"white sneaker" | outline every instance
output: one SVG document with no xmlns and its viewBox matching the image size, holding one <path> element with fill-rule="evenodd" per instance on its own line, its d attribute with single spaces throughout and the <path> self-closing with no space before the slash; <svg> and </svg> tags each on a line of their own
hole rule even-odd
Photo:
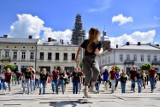
<svg viewBox="0 0 160 107">
<path fill-rule="evenodd" d="M 89 90 L 89 92 L 91 92 L 95 94 L 96 94 L 100 93 L 96 90 L 95 90 L 91 87 Z"/>
</svg>

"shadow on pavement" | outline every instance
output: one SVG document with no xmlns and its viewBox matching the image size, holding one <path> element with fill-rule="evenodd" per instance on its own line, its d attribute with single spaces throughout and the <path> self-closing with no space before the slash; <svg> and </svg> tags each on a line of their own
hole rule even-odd
<svg viewBox="0 0 160 107">
<path fill-rule="evenodd" d="M 56 107 L 66 107 L 66 105 L 72 105 L 72 107 L 78 107 L 78 104 L 92 104 L 92 102 L 90 102 L 86 99 L 79 99 L 75 101 L 61 101 L 53 102 L 49 102 L 49 106 Z"/>
</svg>

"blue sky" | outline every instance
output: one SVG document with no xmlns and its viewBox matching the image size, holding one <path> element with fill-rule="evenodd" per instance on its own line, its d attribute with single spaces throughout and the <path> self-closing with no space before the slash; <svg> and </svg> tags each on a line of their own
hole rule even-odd
<svg viewBox="0 0 160 107">
<path fill-rule="evenodd" d="M 102 0 L 0 0 L 0 35 L 8 34 L 12 37 L 28 37 L 28 35 L 32 35 L 35 37 L 40 37 L 44 39 L 50 36 L 57 39 L 64 38 L 68 42 L 71 38 L 72 30 L 74 26 L 76 14 L 80 13 L 82 17 L 83 27 L 86 32 L 87 36 L 88 30 L 92 27 L 96 27 L 102 32 L 105 28 L 108 36 L 111 41 L 113 47 L 117 43 L 120 45 L 122 45 L 127 41 L 134 43 L 138 42 L 138 41 L 146 43 L 150 42 L 153 43 L 160 43 L 160 10 L 159 6 L 160 4 L 160 0 Z"/>
</svg>

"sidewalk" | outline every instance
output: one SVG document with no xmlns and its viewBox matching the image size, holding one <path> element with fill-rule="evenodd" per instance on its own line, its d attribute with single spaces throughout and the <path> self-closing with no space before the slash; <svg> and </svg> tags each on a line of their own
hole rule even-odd
<svg viewBox="0 0 160 107">
<path fill-rule="evenodd" d="M 60 91 L 58 95 L 52 93 L 51 86 L 52 85 L 48 84 L 46 90 L 46 94 L 44 95 L 38 95 L 38 89 L 34 91 L 31 95 L 22 95 L 21 87 L 19 86 L 13 86 L 12 88 L 13 92 L 9 94 L 4 95 L 0 95 L 0 107 L 46 107 L 107 107 L 105 106 L 110 107 L 160 107 L 159 103 L 160 99 L 160 82 L 157 83 L 157 88 L 155 89 L 155 93 L 150 93 L 150 88 L 148 85 L 145 90 L 144 88 L 142 91 L 142 93 L 137 93 L 137 88 L 135 93 L 134 93 L 130 91 L 130 83 L 128 80 L 127 87 L 127 93 L 123 94 L 119 93 L 121 92 L 120 87 L 120 83 L 118 89 L 113 94 L 109 93 L 111 92 L 110 89 L 108 91 L 104 91 L 103 87 L 101 84 L 100 93 L 101 94 L 91 94 L 92 98 L 86 99 L 87 98 L 83 98 L 83 94 L 82 92 L 79 94 L 72 94 L 72 84 L 69 84 L 68 86 L 65 94 L 62 94 Z"/>
</svg>

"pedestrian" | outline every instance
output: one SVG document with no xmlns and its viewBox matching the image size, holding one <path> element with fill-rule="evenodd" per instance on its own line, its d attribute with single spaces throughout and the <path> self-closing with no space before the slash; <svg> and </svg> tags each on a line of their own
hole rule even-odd
<svg viewBox="0 0 160 107">
<path fill-rule="evenodd" d="M 124 93 L 126 92 L 126 88 L 127 76 L 126 71 L 123 71 L 120 77 L 121 87 L 121 92 Z"/>
<path fill-rule="evenodd" d="M 96 82 L 100 71 L 99 66 L 96 60 L 96 56 L 101 54 L 103 52 L 102 45 L 99 39 L 100 38 L 100 34 L 99 30 L 95 28 L 91 28 L 89 31 L 89 38 L 83 41 L 83 42 L 80 47 L 79 47 L 77 52 L 75 62 L 76 60 L 76 64 L 78 64 L 79 60 L 79 58 L 78 60 L 80 54 L 82 50 L 82 48 L 85 49 L 85 53 L 84 54 L 82 63 L 83 67 L 83 71 L 85 76 L 85 81 L 84 88 L 83 93 L 84 91 L 84 97 L 89 98 L 91 97 L 88 94 L 88 86 L 90 81 L 91 75 L 92 77 L 92 81 L 90 89 L 91 92 L 98 93 L 95 89 L 94 91 L 95 82 Z"/>
<path fill-rule="evenodd" d="M 63 95 L 64 93 L 64 82 L 65 74 L 62 68 L 60 68 L 59 74 L 58 87 L 61 86 L 62 92 Z M 57 93 L 58 95 L 58 90 Z"/>
<path fill-rule="evenodd" d="M 138 69 L 138 71 L 135 77 L 135 81 L 137 81 L 138 91 L 138 93 L 141 93 L 143 84 L 144 76 L 143 78 L 142 70 L 140 69 Z"/>
<path fill-rule="evenodd" d="M 117 71 L 116 74 L 116 81 L 115 86 L 115 90 L 117 90 L 117 88 L 119 80 L 119 74 L 120 70 L 115 70 Z"/>
<path fill-rule="evenodd" d="M 102 80 L 102 76 L 100 72 L 96 83 L 95 84 L 95 88 L 99 94 L 100 85 Z"/>
<path fill-rule="evenodd" d="M 111 87 L 111 93 L 114 93 L 115 89 L 115 85 L 117 77 L 116 76 L 117 72 L 115 68 L 115 66 L 112 66 L 111 70 L 109 74 L 110 75 Z"/>
<path fill-rule="evenodd" d="M 31 65 L 30 68 L 31 75 L 30 86 L 31 92 L 32 94 L 35 89 L 35 71 Z"/>
<path fill-rule="evenodd" d="M 14 72 L 11 72 L 11 76 L 12 86 L 15 85 L 16 85 L 16 76 Z"/>
<path fill-rule="evenodd" d="M 154 85 L 156 89 L 156 86 L 159 76 L 156 70 L 155 79 L 155 85 Z"/>
<path fill-rule="evenodd" d="M 144 80 L 143 78 L 143 86 L 145 90 L 146 87 L 147 77 L 145 71 L 144 69 L 142 72 Z"/>
<path fill-rule="evenodd" d="M 78 86 L 78 93 L 80 94 L 82 86 L 83 80 L 83 73 L 80 67 L 78 67 L 78 71 L 80 78 L 80 80 Z"/>
<path fill-rule="evenodd" d="M 64 93 L 66 91 L 66 87 L 69 82 L 68 81 L 68 76 L 65 70 L 64 73 Z"/>
<path fill-rule="evenodd" d="M 21 74 L 19 70 L 17 70 L 16 73 L 16 85 L 18 82 L 18 86 L 20 83 L 20 78 Z"/>
<path fill-rule="evenodd" d="M 155 92 L 154 91 L 155 85 L 155 77 L 156 71 L 154 67 L 155 66 L 152 66 L 148 73 L 149 78 L 151 87 L 151 93 Z"/>
<path fill-rule="evenodd" d="M 6 83 L 5 88 L 6 91 L 8 87 L 8 91 L 10 94 L 11 90 L 11 83 L 10 85 L 11 79 L 11 72 L 12 72 L 10 68 L 6 68 L 5 77 L 5 85 Z M 7 85 L 8 86 L 6 86 L 6 85 Z"/>
<path fill-rule="evenodd" d="M 5 71 L 6 73 L 5 69 L 4 69 L 1 74 L 1 84 L 2 88 L 1 86 L 2 92 L 4 94 L 6 94 L 6 90 L 5 81 Z"/>
<path fill-rule="evenodd" d="M 102 75 L 103 77 L 104 86 L 104 90 L 105 92 L 108 88 L 108 81 L 109 77 L 108 79 L 109 75 L 108 71 L 109 70 L 105 69 Z"/>
<path fill-rule="evenodd" d="M 52 72 L 52 77 L 51 75 L 52 81 L 51 83 L 53 94 L 55 94 L 55 91 L 58 95 L 58 82 L 59 76 L 59 72 L 56 66 L 55 66 L 53 71 Z"/>
<path fill-rule="evenodd" d="M 78 67 L 76 67 L 71 76 L 72 77 L 73 89 L 73 94 L 77 94 L 78 92 L 78 85 L 80 81 L 80 76 L 78 71 Z"/>
<path fill-rule="evenodd" d="M 131 91 L 135 92 L 135 77 L 137 73 L 136 67 L 134 66 L 133 65 L 131 72 L 130 70 L 129 75 L 131 82 Z"/>
<path fill-rule="evenodd" d="M 40 74 L 40 82 L 39 95 L 41 95 L 41 92 L 43 88 L 43 94 L 45 94 L 45 90 L 48 76 L 48 74 L 46 70 L 46 68 L 43 68 Z"/>
<path fill-rule="evenodd" d="M 27 86 L 28 94 L 29 96 L 31 94 L 30 89 L 31 91 L 31 85 L 30 87 L 31 79 L 32 75 L 29 67 L 27 67 L 25 72 L 23 73 L 23 77 L 22 78 L 24 83 L 23 84 L 23 96 L 25 93 L 25 89 Z"/>
</svg>

